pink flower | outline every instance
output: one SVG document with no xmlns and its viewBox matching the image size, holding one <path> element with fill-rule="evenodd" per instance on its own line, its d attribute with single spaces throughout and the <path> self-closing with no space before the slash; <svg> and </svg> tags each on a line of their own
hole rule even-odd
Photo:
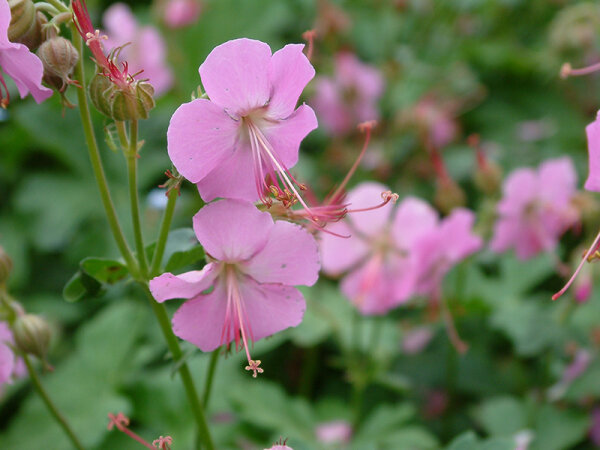
<svg viewBox="0 0 600 450">
<path fill-rule="evenodd" d="M 298 325 L 302 319 L 305 308 L 304 297 L 293 285 L 313 285 L 317 280 L 319 268 L 317 245 L 312 236 L 300 226 L 284 221 L 273 222 L 269 212 L 261 212 L 250 203 L 244 201 L 227 199 L 206 205 L 193 218 L 194 230 L 210 261 L 201 271 L 188 272 L 177 276 L 167 273 L 150 280 L 150 290 L 158 302 L 176 298 L 188 299 L 173 316 L 173 328 L 176 335 L 190 342 L 207 352 L 234 341 L 237 348 L 244 347 L 248 358 L 247 371 L 262 372 L 259 360 L 253 361 L 250 356 L 248 340 L 256 341 L 286 328 Z M 204 292 L 212 287 L 212 292 Z"/>
<path fill-rule="evenodd" d="M 315 80 L 316 93 L 313 99 L 313 103 L 320 120 L 330 133 L 337 135 L 342 135 L 352 130 L 358 123 L 370 120 L 377 120 L 379 116 L 377 102 L 383 92 L 384 84 L 383 78 L 377 69 L 363 63 L 353 53 L 346 52 L 336 55 L 335 66 L 335 74 L 333 78 L 325 77 L 320 77 Z"/>
<path fill-rule="evenodd" d="M 6 108 L 9 102 L 9 96 L 8 89 L 2 75 L 3 71 L 12 78 L 16 85 L 22 99 L 30 92 L 36 102 L 40 103 L 48 98 L 52 95 L 52 90 L 42 86 L 43 65 L 39 58 L 34 54 L 30 52 L 26 46 L 22 44 L 10 42 L 8 38 L 8 30 L 11 19 L 11 13 L 9 5 L 7 1 L 0 1 L 0 107 Z"/>
<path fill-rule="evenodd" d="M 133 74 L 143 71 L 139 78 L 147 79 L 154 88 L 157 96 L 165 92 L 173 85 L 173 74 L 166 64 L 166 46 L 158 30 L 151 26 L 139 26 L 135 17 L 127 5 L 120 3 L 116 3 L 106 10 L 103 17 L 103 21 L 109 37 L 107 44 L 108 48 L 124 47 L 117 54 L 121 61 L 127 61 L 129 72 Z"/>
<path fill-rule="evenodd" d="M 584 186 L 588 190 L 598 192 L 600 192 L 600 111 L 599 114 L 594 122 L 593 122 L 586 127 L 586 131 L 588 144 L 589 166 L 589 174 Z"/>
<path fill-rule="evenodd" d="M 25 371 L 24 363 L 21 358 L 17 358 L 10 346 L 14 345 L 14 340 L 11 332 L 6 322 L 0 322 L 0 387 L 4 384 L 11 383 L 13 379 L 24 375 Z"/>
<path fill-rule="evenodd" d="M 512 172 L 505 181 L 503 189 L 504 195 L 498 206 L 499 219 L 496 223 L 493 237 L 490 246 L 493 251 L 501 252 L 514 247 L 518 258 L 523 259 L 531 258 L 540 252 L 554 249 L 560 236 L 578 220 L 578 214 L 571 201 L 576 191 L 576 174 L 570 159 L 566 157 L 543 162 L 538 169 L 521 168 Z"/>
<path fill-rule="evenodd" d="M 333 421 L 322 423 L 317 426 L 315 431 L 317 439 L 319 442 L 327 444 L 340 443 L 349 443 L 352 436 L 352 426 L 346 421 L 340 420 Z"/>
<path fill-rule="evenodd" d="M 451 214 L 442 220 L 418 241 L 414 248 L 416 287 L 417 293 L 423 295 L 437 297 L 444 277 L 451 267 L 478 250 L 482 247 L 482 239 L 472 232 L 475 216 L 471 211 L 461 208 L 453 209 Z"/>
<path fill-rule="evenodd" d="M 392 204 L 387 204 L 381 208 L 350 214 L 343 220 L 329 225 L 325 230 L 344 236 L 351 236 L 346 239 L 325 233 L 321 233 L 321 249 L 323 272 L 334 277 L 348 272 L 341 284 L 341 290 L 363 314 L 382 314 L 404 302 L 415 293 L 415 275 L 413 251 L 421 238 L 436 227 L 438 218 L 436 212 L 424 201 L 414 198 L 406 198 L 395 211 Z M 372 199 L 386 191 L 386 187 L 377 183 L 368 182 L 361 184 L 349 192 L 346 201 L 353 209 L 372 205 Z"/>
<path fill-rule="evenodd" d="M 201 11 L 201 4 L 199 0 L 169 0 L 166 5 L 164 13 L 165 15 L 165 23 L 171 28 L 181 28 L 192 24 L 197 21 Z"/>
<path fill-rule="evenodd" d="M 269 192 L 288 206 L 298 200 L 309 210 L 297 191 L 305 188 L 295 181 L 288 169 L 297 163 L 300 143 L 308 133 L 318 126 L 313 110 L 304 104 L 295 109 L 299 97 L 306 84 L 314 77 L 314 69 L 302 52 L 304 46 L 300 44 L 288 45 L 273 54 L 269 46 L 263 42 L 247 39 L 237 39 L 218 46 L 209 55 L 199 69 L 203 85 L 210 99 L 198 99 L 180 106 L 172 117 L 167 134 L 169 155 L 175 166 L 184 177 L 196 184 L 203 199 L 209 201 L 217 197 L 237 198 L 252 201 L 260 200 L 270 205 Z"/>
<path fill-rule="evenodd" d="M 453 116 L 453 107 L 449 105 L 444 105 L 431 96 L 427 96 L 419 101 L 415 106 L 412 113 L 418 126 L 421 127 L 429 140 L 431 145 L 438 149 L 443 148 L 453 141 L 458 132 L 458 126 Z"/>
</svg>

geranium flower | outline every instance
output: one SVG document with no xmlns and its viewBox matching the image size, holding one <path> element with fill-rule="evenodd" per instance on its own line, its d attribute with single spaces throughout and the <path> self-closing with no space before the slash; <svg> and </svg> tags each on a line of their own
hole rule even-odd
<svg viewBox="0 0 600 450">
<path fill-rule="evenodd" d="M 218 197 L 236 198 L 252 201 L 260 200 L 267 205 L 271 205 L 270 192 L 287 206 L 298 201 L 309 210 L 299 193 L 304 187 L 293 178 L 288 169 L 297 163 L 300 141 L 318 125 L 312 108 L 303 104 L 296 109 L 296 104 L 303 89 L 314 76 L 314 69 L 302 52 L 304 46 L 300 44 L 288 45 L 273 54 L 266 43 L 248 39 L 236 39 L 218 46 L 209 54 L 199 71 L 208 99 L 198 99 L 180 106 L 171 119 L 167 135 L 169 156 L 177 169 L 186 179 L 197 184 L 201 196 L 206 202 Z"/>
<path fill-rule="evenodd" d="M 333 77 L 318 77 L 315 81 L 315 87 L 316 91 L 312 102 L 323 125 L 331 134 L 342 135 L 352 130 L 358 123 L 370 120 L 377 120 L 379 116 L 377 102 L 383 92 L 384 84 L 383 78 L 377 69 L 361 62 L 354 54 L 347 52 L 336 54 L 335 63 L 335 72 Z"/>
<path fill-rule="evenodd" d="M 565 157 L 544 162 L 537 169 L 521 168 L 512 172 L 505 181 L 503 189 L 504 195 L 498 206 L 499 219 L 496 223 L 493 237 L 489 247 L 494 251 L 501 252 L 513 247 L 519 259 L 528 259 L 543 251 L 551 251 L 556 245 L 559 238 L 566 230 L 577 222 L 579 215 L 571 201 L 576 191 L 577 180 L 575 170 L 570 159 Z"/>
<path fill-rule="evenodd" d="M 22 99 L 30 93 L 36 102 L 40 103 L 50 97 L 53 91 L 41 85 L 43 74 L 43 65 L 40 59 L 34 54 L 23 44 L 10 42 L 8 38 L 8 30 L 11 20 L 11 14 L 10 7 L 7 1 L 0 1 L 0 107 L 6 108 L 9 102 L 9 95 L 8 88 L 3 78 L 2 73 L 4 72 L 12 78 L 16 85 Z"/>
<path fill-rule="evenodd" d="M 114 48 L 123 47 L 116 54 L 119 60 L 127 62 L 130 73 L 142 72 L 141 77 L 148 80 L 155 90 L 156 96 L 166 92 L 173 85 L 173 75 L 166 63 L 166 46 L 162 37 L 156 28 L 149 26 L 140 26 L 128 6 L 122 3 L 116 3 L 106 10 L 103 17 L 103 22 L 108 35 L 107 48 Z"/>
<path fill-rule="evenodd" d="M 350 238 L 344 239 L 328 233 L 321 233 L 321 249 L 323 270 L 327 275 L 337 276 L 348 272 L 341 284 L 341 290 L 363 314 L 383 314 L 410 298 L 415 292 L 415 273 L 412 253 L 419 239 L 437 226 L 437 213 L 424 201 L 414 198 L 405 198 L 395 211 L 393 205 L 389 203 L 379 208 L 347 215 L 345 219 L 327 226 L 326 231 Z M 377 183 L 369 182 L 359 185 L 348 193 L 347 201 L 353 209 L 371 205 L 373 197 L 386 191 L 386 187 Z"/>
<path fill-rule="evenodd" d="M 165 6 L 164 13 L 165 24 L 171 28 L 181 28 L 193 24 L 198 20 L 202 7 L 200 0 L 168 0 Z"/>
<path fill-rule="evenodd" d="M 248 358 L 247 370 L 253 370 L 254 376 L 263 369 L 259 368 L 260 360 L 251 360 L 248 341 L 256 341 L 286 328 L 298 325 L 302 319 L 305 308 L 303 295 L 292 285 L 313 285 L 318 278 L 319 264 L 317 246 L 313 237 L 300 226 L 284 221 L 273 222 L 270 213 L 258 211 L 250 202 L 227 199 L 206 205 L 194 216 L 193 223 L 196 236 L 205 249 L 209 262 L 201 271 L 188 272 L 177 276 L 167 273 L 150 280 L 150 290 L 158 302 L 176 298 L 188 299 L 173 316 L 173 328 L 176 335 L 190 342 L 207 352 L 234 341 L 237 348 L 244 347 Z"/>
</svg>

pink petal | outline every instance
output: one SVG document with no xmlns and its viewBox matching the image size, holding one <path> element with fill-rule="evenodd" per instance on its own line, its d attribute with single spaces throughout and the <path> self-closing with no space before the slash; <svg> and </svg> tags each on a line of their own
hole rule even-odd
<svg viewBox="0 0 600 450">
<path fill-rule="evenodd" d="M 0 45 L 5 44 L 11 45 L 8 39 L 8 29 L 10 24 L 11 16 L 10 7 L 8 2 L 0 2 Z"/>
<path fill-rule="evenodd" d="M 540 187 L 538 176 L 534 169 L 525 168 L 514 170 L 504 182 L 503 191 L 503 198 L 498 205 L 498 212 L 502 214 L 513 215 L 520 215 L 525 208 L 533 201 L 538 198 Z"/>
<path fill-rule="evenodd" d="M 303 104 L 291 115 L 285 119 L 273 122 L 267 121 L 261 124 L 261 128 L 270 143 L 287 168 L 291 168 L 297 163 L 300 144 L 303 139 L 313 130 L 317 128 L 318 124 L 314 111 L 308 106 Z"/>
<path fill-rule="evenodd" d="M 173 75 L 166 62 L 166 46 L 164 41 L 158 30 L 153 27 L 148 26 L 141 29 L 137 38 L 137 45 L 138 55 L 137 64 L 139 67 L 131 68 L 131 72 L 143 71 L 138 78 L 147 78 L 154 88 L 156 97 L 170 89 L 173 84 Z"/>
<path fill-rule="evenodd" d="M 333 233 L 336 233 L 342 236 L 351 236 L 348 238 L 343 238 L 324 232 L 319 235 L 323 271 L 327 274 L 333 276 L 339 275 L 352 267 L 366 256 L 370 248 L 368 244 L 361 236 L 354 233 L 345 221 L 341 221 L 336 223 L 328 224 L 326 229 Z"/>
<path fill-rule="evenodd" d="M 227 295 L 223 283 L 216 283 L 214 290 L 205 295 L 201 295 L 185 302 L 175 313 L 172 320 L 173 330 L 177 336 L 199 347 L 202 351 L 207 352 L 214 350 L 223 344 L 232 340 L 232 335 L 226 342 L 222 342 L 222 336 L 225 322 L 227 301 Z"/>
<path fill-rule="evenodd" d="M 130 8 L 125 3 L 115 3 L 106 10 L 103 16 L 103 22 L 111 40 L 115 42 L 118 46 L 124 45 L 135 40 L 138 27 L 137 21 Z"/>
<path fill-rule="evenodd" d="M 348 52 L 344 52 L 336 55 L 336 73 L 341 84 L 348 88 L 357 90 L 359 96 L 368 101 L 375 100 L 382 94 L 384 85 L 383 79 L 380 73 L 377 69 L 362 62 L 353 54 Z"/>
<path fill-rule="evenodd" d="M 519 221 L 512 218 L 502 218 L 497 220 L 494 226 L 494 232 L 491 240 L 489 244 L 491 250 L 499 253 L 505 251 L 513 245 L 519 232 Z"/>
<path fill-rule="evenodd" d="M 437 212 L 428 204 L 424 201 L 413 197 L 406 197 L 398 207 L 393 222 L 392 232 L 396 243 L 399 248 L 406 251 L 411 249 L 421 237 L 428 233 L 437 226 L 438 218 Z"/>
<path fill-rule="evenodd" d="M 442 237 L 445 257 L 453 262 L 457 262 L 480 249 L 482 245 L 482 239 L 473 233 L 473 227 L 475 220 L 475 214 L 467 209 L 457 208 L 447 217 L 441 223 L 439 232 Z"/>
<path fill-rule="evenodd" d="M 571 159 L 567 157 L 564 157 L 545 161 L 541 164 L 538 170 L 540 187 L 540 197 L 552 203 L 553 207 L 559 207 L 568 204 L 576 191 L 577 179 L 577 175 Z"/>
<path fill-rule="evenodd" d="M 313 236 L 300 226 L 286 221 L 277 221 L 271 230 L 266 245 L 258 253 L 245 263 L 244 272 L 260 283 L 281 283 L 287 285 L 304 285 L 311 286 L 317 281 L 320 266 L 317 245 Z"/>
<path fill-rule="evenodd" d="M 233 155 L 238 147 L 238 135 L 239 123 L 231 118 L 218 106 L 206 99 L 198 99 L 191 102 L 183 104 L 176 110 L 171 119 L 167 133 L 168 149 L 169 156 L 176 168 L 185 178 L 194 183 L 198 183 L 225 160 Z"/>
<path fill-rule="evenodd" d="M 273 219 L 269 213 L 259 211 L 252 203 L 239 200 L 225 199 L 204 206 L 193 218 L 193 227 L 196 235 L 208 254 L 214 258 L 227 262 L 233 262 L 246 260 L 264 247 L 274 226 Z"/>
<path fill-rule="evenodd" d="M 155 299 L 159 302 L 163 302 L 170 299 L 181 298 L 187 299 L 195 297 L 212 285 L 219 272 L 219 266 L 214 263 L 207 263 L 201 271 L 191 271 L 176 276 L 170 273 L 165 273 L 149 281 L 149 286 L 150 290 Z"/>
<path fill-rule="evenodd" d="M 289 44 L 274 53 L 271 59 L 270 72 L 270 79 L 272 86 L 272 92 L 268 108 L 268 114 L 277 119 L 284 119 L 291 115 L 294 110 L 300 96 L 302 92 L 308 83 L 315 75 L 315 70 L 307 58 L 302 52 L 304 44 Z"/>
<path fill-rule="evenodd" d="M 361 233 L 367 236 L 374 236 L 384 231 L 384 229 L 388 224 L 393 207 L 393 204 L 389 203 L 386 206 L 369 211 L 363 212 L 352 213 L 347 216 L 352 228 Z M 389 190 L 386 186 L 373 182 L 364 182 L 359 185 L 350 191 L 347 196 L 347 201 L 349 204 L 349 210 L 353 210 L 372 207 L 378 205 L 383 201 L 381 195 L 384 192 Z"/>
<path fill-rule="evenodd" d="M 271 92 L 271 86 L 269 80 L 269 69 L 271 57 L 271 51 L 268 45 L 260 41 L 243 38 L 229 41 L 214 48 L 199 69 L 200 76 L 206 92 L 211 100 L 231 113 L 238 116 L 243 115 L 253 109 L 265 106 L 268 102 Z"/>
<path fill-rule="evenodd" d="M 589 164 L 589 174 L 584 187 L 588 190 L 593 191 L 600 192 L 600 118 L 595 118 L 597 119 L 586 127 L 587 140 L 588 144 Z"/>
<path fill-rule="evenodd" d="M 203 200 L 208 202 L 218 197 L 238 199 L 250 201 L 256 201 L 260 199 L 257 191 L 256 180 L 253 168 L 253 162 L 251 148 L 241 142 L 236 148 L 235 153 L 221 163 L 210 173 L 197 183 L 198 190 Z"/>
<path fill-rule="evenodd" d="M 18 89 L 21 98 L 24 98 L 29 92 L 37 103 L 41 103 L 52 95 L 52 90 L 42 86 L 43 64 L 35 54 L 31 53 L 25 45 L 11 43 L 9 47 L 5 48 L 0 51 L 0 68 L 13 79 Z"/>
<path fill-rule="evenodd" d="M 15 357 L 11 349 L 6 345 L 0 343 L 0 385 L 10 382 L 13 374 L 14 365 L 15 361 Z"/>
<path fill-rule="evenodd" d="M 246 278 L 245 282 L 240 284 L 240 292 L 244 307 L 249 328 L 254 342 L 287 328 L 297 326 L 302 320 L 306 306 L 303 296 L 296 288 L 273 284 L 259 284 L 250 278 Z"/>
<path fill-rule="evenodd" d="M 352 120 L 348 111 L 343 102 L 342 96 L 333 80 L 323 77 L 318 77 L 314 82 L 316 94 L 310 100 L 318 115 L 319 121 L 331 133 L 338 135 L 344 134 L 352 128 Z"/>
</svg>

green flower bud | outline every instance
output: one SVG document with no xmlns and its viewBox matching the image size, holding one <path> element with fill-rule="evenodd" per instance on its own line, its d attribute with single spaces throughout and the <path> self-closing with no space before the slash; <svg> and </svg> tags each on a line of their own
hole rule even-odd
<svg viewBox="0 0 600 450">
<path fill-rule="evenodd" d="M 12 42 L 21 42 L 21 38 L 29 33 L 34 29 L 36 21 L 36 12 L 34 4 L 32 0 L 8 0 L 11 13 L 11 19 L 8 30 L 8 39 Z"/>
<path fill-rule="evenodd" d="M 474 178 L 475 185 L 485 194 L 492 195 L 499 191 L 502 181 L 502 170 L 497 164 L 491 161 L 487 161 L 484 167 L 480 167 L 475 173 Z"/>
<path fill-rule="evenodd" d="M 115 120 L 121 121 L 147 119 L 150 111 L 155 105 L 153 97 L 154 93 L 154 89 L 149 83 L 142 81 L 133 81 L 127 90 L 121 90 L 105 76 L 101 74 L 96 74 L 90 83 L 89 88 L 90 97 L 95 107 L 103 114 Z"/>
<path fill-rule="evenodd" d="M 54 87 L 60 92 L 64 92 L 68 84 L 71 82 L 70 75 L 78 61 L 79 55 L 77 51 L 70 41 L 62 37 L 53 37 L 44 42 L 38 49 L 37 54 L 44 66 L 44 80 L 50 85 Z"/>
<path fill-rule="evenodd" d="M 47 322 L 39 316 L 29 314 L 25 314 L 18 317 L 15 321 L 13 327 L 13 333 L 16 345 L 19 349 L 27 354 L 31 354 L 41 359 L 45 358 L 49 347 L 51 336 L 51 330 Z"/>
<path fill-rule="evenodd" d="M 448 214 L 456 207 L 464 206 L 466 202 L 466 197 L 464 192 L 457 183 L 450 179 L 446 180 L 441 180 L 438 184 L 434 199 L 436 205 L 444 214 Z"/>
<path fill-rule="evenodd" d="M 11 259 L 0 245 L 0 286 L 4 285 L 7 281 L 13 268 L 13 264 Z"/>
</svg>

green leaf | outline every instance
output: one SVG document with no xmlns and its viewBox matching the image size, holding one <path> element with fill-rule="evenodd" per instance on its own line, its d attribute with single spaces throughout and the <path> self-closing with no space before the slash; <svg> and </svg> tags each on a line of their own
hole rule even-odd
<svg viewBox="0 0 600 450">
<path fill-rule="evenodd" d="M 92 278 L 102 283 L 113 284 L 125 278 L 129 274 L 127 267 L 118 261 L 105 258 L 90 257 L 83 260 L 80 264 L 81 269 Z"/>
<path fill-rule="evenodd" d="M 451 442 L 446 448 L 446 450 L 475 450 L 478 446 L 478 439 L 476 435 L 473 431 L 468 431 L 453 439 Z"/>
<path fill-rule="evenodd" d="M 530 448 L 532 450 L 558 450 L 571 448 L 585 437 L 589 426 L 589 416 L 583 413 L 577 412 L 570 410 L 562 410 L 549 405 L 545 405 L 540 412 L 537 418 L 536 423 L 535 438 Z"/>
<path fill-rule="evenodd" d="M 170 232 L 167 241 L 162 261 L 166 262 L 164 266 L 164 271 L 168 272 L 172 272 L 187 266 L 194 264 L 203 259 L 205 255 L 204 250 L 198 241 L 192 228 L 180 228 Z M 146 252 L 149 259 L 152 259 L 157 243 L 153 243 L 146 247 Z"/>
<path fill-rule="evenodd" d="M 511 435 L 527 427 L 527 420 L 526 411 L 522 403 L 516 399 L 511 397 L 497 397 L 486 401 L 476 409 L 475 417 L 487 432 L 492 435 L 506 436 Z"/>
<path fill-rule="evenodd" d="M 102 284 L 82 271 L 78 271 L 72 276 L 63 289 L 63 297 L 70 302 L 76 302 L 81 300 L 85 297 L 95 297 L 102 291 Z"/>
</svg>

